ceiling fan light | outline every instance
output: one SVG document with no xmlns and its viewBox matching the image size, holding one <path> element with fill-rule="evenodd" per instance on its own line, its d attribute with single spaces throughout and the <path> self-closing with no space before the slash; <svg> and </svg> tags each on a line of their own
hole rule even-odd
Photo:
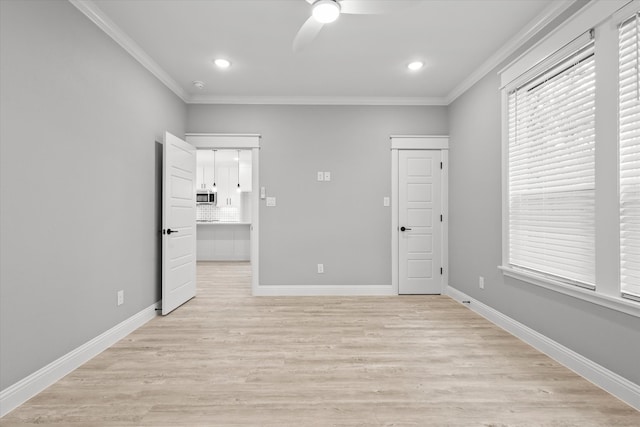
<svg viewBox="0 0 640 427">
<path fill-rule="evenodd" d="M 229 60 L 223 58 L 219 58 L 214 60 L 215 65 L 219 67 L 224 69 L 229 67 L 231 64 Z"/>
<path fill-rule="evenodd" d="M 320 0 L 313 4 L 312 15 L 318 22 L 323 23 L 330 23 L 335 21 L 339 17 L 340 13 L 340 5 L 336 1 L 332 0 Z"/>
<path fill-rule="evenodd" d="M 424 65 L 424 63 L 420 61 L 414 61 L 416 62 L 412 62 L 407 66 L 410 70 L 415 71 L 420 70 Z"/>
</svg>

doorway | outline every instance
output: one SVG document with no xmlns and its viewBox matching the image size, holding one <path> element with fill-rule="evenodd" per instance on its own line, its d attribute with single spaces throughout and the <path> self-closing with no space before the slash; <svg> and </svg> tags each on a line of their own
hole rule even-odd
<svg viewBox="0 0 640 427">
<path fill-rule="evenodd" d="M 217 195 L 218 201 L 225 205 L 219 212 L 209 212 L 201 218 L 215 219 L 222 218 L 216 215 L 230 215 L 237 213 L 234 204 L 238 193 L 241 195 L 240 201 L 249 206 L 250 210 L 245 209 L 240 211 L 237 224 L 226 224 L 222 227 L 216 226 L 206 227 L 206 231 L 214 237 L 211 238 L 218 241 L 218 249 L 229 253 L 230 259 L 239 254 L 241 258 L 247 255 L 250 260 L 252 292 L 255 293 L 259 280 L 259 159 L 260 135 L 256 134 L 186 134 L 186 140 L 197 149 L 213 153 L 213 149 L 229 162 L 227 169 L 222 166 L 215 173 L 218 189 L 231 184 L 251 191 L 243 191 L 236 193 L 235 187 Z M 248 175 L 243 173 L 243 166 L 250 166 L 250 181 L 242 180 Z M 222 153 L 237 153 L 238 160 L 226 159 Z M 244 164 L 241 158 L 249 158 L 248 163 Z M 217 239 L 213 234 L 221 236 L 226 236 L 222 239 Z M 237 169 L 232 168 L 233 162 L 237 162 Z M 234 243 L 241 236 L 239 245 Z M 251 214 L 249 222 L 247 213 Z M 215 220 L 210 222 L 215 225 Z"/>
<path fill-rule="evenodd" d="M 448 185 L 447 163 L 448 157 L 448 137 L 409 136 L 392 137 L 392 268 L 393 286 L 397 294 L 443 294 L 447 285 L 448 255 L 447 233 L 448 213 L 447 207 Z"/>
</svg>

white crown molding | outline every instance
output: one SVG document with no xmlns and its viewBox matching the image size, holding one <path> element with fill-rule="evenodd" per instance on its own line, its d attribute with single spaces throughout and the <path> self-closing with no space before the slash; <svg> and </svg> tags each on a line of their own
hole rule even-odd
<svg viewBox="0 0 640 427">
<path fill-rule="evenodd" d="M 28 376 L 0 392 L 0 418 L 4 416 L 22 404 L 82 365 L 143 325 L 157 316 L 157 309 L 160 305 L 159 301 L 135 314 L 103 333 L 92 339 Z"/>
<path fill-rule="evenodd" d="M 445 294 L 458 301 L 496 325 L 545 354 L 589 381 L 636 409 L 640 411 L 640 385 L 634 383 L 540 333 L 471 297 L 451 286 L 446 286 Z"/>
<path fill-rule="evenodd" d="M 185 102 L 187 102 L 189 97 L 182 87 L 163 69 L 134 41 L 119 27 L 91 0 L 69 0 L 69 2 L 79 10 L 115 41 L 140 63 L 173 92 Z"/>
<path fill-rule="evenodd" d="M 192 104 L 234 104 L 257 105 L 362 105 L 385 106 L 442 106 L 447 105 L 446 99 L 437 97 L 334 97 L 312 96 L 220 96 L 196 95 L 188 99 L 187 103 Z"/>
<path fill-rule="evenodd" d="M 67 0 L 72 4 L 122 47 L 187 104 L 235 104 L 258 105 L 361 105 L 384 106 L 447 106 L 469 89 L 489 72 L 512 54 L 534 35 L 571 6 L 576 0 L 558 0 L 551 3 L 547 8 L 462 82 L 444 97 L 358 97 L 290 96 L 235 96 L 191 95 L 185 90 L 91 0 Z"/>
<path fill-rule="evenodd" d="M 558 0 L 553 2 L 547 7 L 534 19 L 490 57 L 479 67 L 450 92 L 445 98 L 447 106 L 451 103 L 475 84 L 491 71 L 519 49 L 534 35 L 559 16 L 578 0 Z"/>
</svg>

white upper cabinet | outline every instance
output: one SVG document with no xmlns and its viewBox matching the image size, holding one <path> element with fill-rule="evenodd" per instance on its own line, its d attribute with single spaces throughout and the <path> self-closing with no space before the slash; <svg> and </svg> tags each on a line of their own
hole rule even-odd
<svg viewBox="0 0 640 427">
<path fill-rule="evenodd" d="M 219 149 L 215 151 L 208 149 L 199 149 L 197 152 L 197 159 L 196 182 L 197 190 L 212 190 L 214 181 L 216 184 L 218 194 L 218 198 L 217 206 L 240 206 L 241 195 L 237 190 L 238 183 L 240 183 L 241 192 L 252 192 L 252 154 L 250 150 L 235 150 Z"/>
<path fill-rule="evenodd" d="M 252 152 L 249 150 L 241 150 L 239 160 L 240 158 L 240 183 L 242 192 L 252 192 Z"/>
<path fill-rule="evenodd" d="M 214 179 L 214 154 L 212 150 L 197 150 L 196 186 L 197 190 L 212 190 Z"/>
</svg>

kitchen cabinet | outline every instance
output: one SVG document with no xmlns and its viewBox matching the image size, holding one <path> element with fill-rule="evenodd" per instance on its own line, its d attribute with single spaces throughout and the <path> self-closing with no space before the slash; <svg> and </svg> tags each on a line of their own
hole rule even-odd
<svg viewBox="0 0 640 427">
<path fill-rule="evenodd" d="M 197 150 L 196 157 L 196 190 L 212 190 L 214 179 L 214 155 L 212 150 Z"/>
<path fill-rule="evenodd" d="M 252 192 L 252 152 L 249 150 L 240 150 L 240 181 L 242 192 Z"/>
<path fill-rule="evenodd" d="M 231 223 L 198 223 L 196 237 L 196 257 L 198 261 L 250 261 L 250 224 L 244 223 L 235 224 Z"/>
<path fill-rule="evenodd" d="M 238 165 L 233 166 L 228 166 L 218 167 L 216 171 L 216 181 L 218 189 L 217 204 L 218 207 L 240 207 L 241 201 L 241 194 L 237 191 L 238 177 Z"/>
</svg>

